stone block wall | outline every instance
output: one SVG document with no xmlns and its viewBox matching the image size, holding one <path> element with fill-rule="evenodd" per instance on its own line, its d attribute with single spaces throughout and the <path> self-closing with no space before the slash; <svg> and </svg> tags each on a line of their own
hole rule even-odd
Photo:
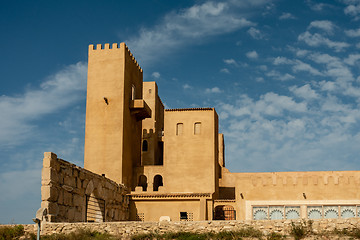
<svg viewBox="0 0 360 240">
<path fill-rule="evenodd" d="M 197 221 L 191 222 L 185 221 L 175 222 L 177 221 L 147 222 L 117 222 L 95 223 L 46 223 L 42 225 L 41 231 L 41 235 L 48 235 L 56 233 L 63 233 L 65 234 L 73 232 L 79 229 L 89 229 L 93 231 L 104 232 L 121 237 L 121 239 L 131 239 L 131 236 L 138 234 L 158 233 L 181 232 L 189 232 L 202 233 L 228 231 L 236 231 L 242 229 L 251 227 L 261 231 L 265 236 L 273 232 L 274 232 L 289 236 L 291 232 L 292 224 L 293 222 L 297 227 L 305 223 L 308 227 L 310 222 L 302 220 L 264 220 L 260 221 L 252 220 L 243 220 L 241 221 Z M 350 219 L 329 219 L 313 220 L 310 228 L 305 228 L 313 233 L 309 235 L 314 235 L 324 233 L 330 233 L 336 230 L 340 231 L 344 230 L 351 231 L 360 227 L 360 221 L 356 218 L 352 218 Z M 36 229 L 36 225 L 25 225 L 25 232 L 30 233 L 35 233 Z M 338 239 L 346 239 L 344 238 L 335 238 Z M 325 239 L 332 239 L 331 237 Z"/>
<path fill-rule="evenodd" d="M 96 201 L 101 201 L 101 210 L 96 213 L 98 217 L 90 219 L 92 221 L 98 222 L 105 221 L 121 221 L 128 220 L 129 216 L 129 200 L 126 187 L 107 178 L 94 173 L 58 158 L 56 154 L 49 152 L 45 152 L 43 162 L 41 196 L 41 207 L 46 209 L 47 211 L 44 221 L 53 222 L 86 222 L 89 218 L 89 198 Z"/>
</svg>

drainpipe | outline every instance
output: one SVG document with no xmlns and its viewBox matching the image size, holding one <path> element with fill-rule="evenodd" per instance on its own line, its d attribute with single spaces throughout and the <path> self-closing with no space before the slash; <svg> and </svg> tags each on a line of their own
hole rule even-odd
<svg viewBox="0 0 360 240">
<path fill-rule="evenodd" d="M 41 220 L 37 218 L 33 218 L 32 220 L 37 224 L 37 240 L 40 240 L 40 234 Z"/>
</svg>

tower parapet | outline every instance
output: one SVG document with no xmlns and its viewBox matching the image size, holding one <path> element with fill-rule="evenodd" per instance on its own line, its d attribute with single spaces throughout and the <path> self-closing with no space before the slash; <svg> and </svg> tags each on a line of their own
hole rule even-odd
<svg viewBox="0 0 360 240">
<path fill-rule="evenodd" d="M 143 71 L 136 59 L 127 46 L 124 42 L 120 43 L 121 44 L 116 43 L 108 44 L 110 43 L 100 44 L 95 44 L 97 45 L 91 44 L 89 46 L 89 55 L 91 51 L 92 52 L 101 51 L 111 50 L 115 50 L 123 48 L 125 48 L 126 51 L 125 51 L 129 56 L 131 60 L 132 58 L 133 63 L 137 66 L 140 72 L 144 72 Z"/>
</svg>

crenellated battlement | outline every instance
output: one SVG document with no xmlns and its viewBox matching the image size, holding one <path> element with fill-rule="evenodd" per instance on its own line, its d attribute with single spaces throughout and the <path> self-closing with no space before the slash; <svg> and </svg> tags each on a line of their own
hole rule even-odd
<svg viewBox="0 0 360 240">
<path fill-rule="evenodd" d="M 89 52 L 100 51 L 104 51 L 120 49 L 125 49 L 125 53 L 127 53 L 130 58 L 137 67 L 141 73 L 143 71 L 139 64 L 129 49 L 123 41 L 122 43 L 118 44 L 119 43 L 114 43 L 110 45 L 109 43 L 103 44 L 95 44 L 97 45 L 91 44 L 89 46 Z"/>
<path fill-rule="evenodd" d="M 253 186 L 281 186 L 311 185 L 339 185 L 339 186 L 355 184 L 356 185 L 360 185 L 360 174 L 358 173 L 334 172 L 336 173 L 331 172 L 325 173 L 322 172 L 306 173 L 301 174 L 299 171 L 296 175 L 283 174 L 279 173 L 260 174 L 254 173 L 250 178 Z"/>
</svg>

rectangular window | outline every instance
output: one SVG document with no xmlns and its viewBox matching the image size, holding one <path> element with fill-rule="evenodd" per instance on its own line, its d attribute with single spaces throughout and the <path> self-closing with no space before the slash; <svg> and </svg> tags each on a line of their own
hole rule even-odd
<svg viewBox="0 0 360 240">
<path fill-rule="evenodd" d="M 183 133 L 183 123 L 177 123 L 176 130 L 176 135 L 182 135 Z"/>
<path fill-rule="evenodd" d="M 194 133 L 195 135 L 199 135 L 201 132 L 201 123 L 200 122 L 196 122 L 194 125 Z"/>
<path fill-rule="evenodd" d="M 180 221 L 193 221 L 193 213 L 189 212 L 180 212 Z"/>
<path fill-rule="evenodd" d="M 180 212 L 180 220 L 184 221 L 188 220 L 188 216 L 187 212 Z"/>
</svg>

